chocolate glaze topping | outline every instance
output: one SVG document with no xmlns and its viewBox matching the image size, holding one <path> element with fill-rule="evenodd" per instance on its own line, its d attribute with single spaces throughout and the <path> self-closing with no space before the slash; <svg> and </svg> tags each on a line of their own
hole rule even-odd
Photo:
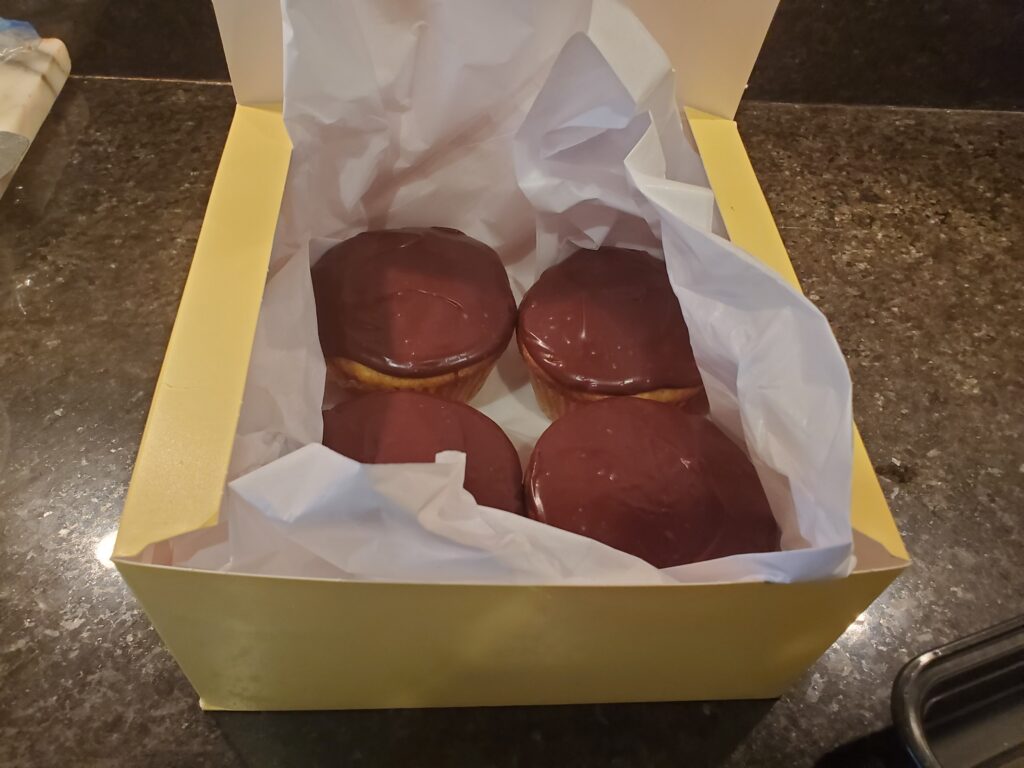
<svg viewBox="0 0 1024 768">
<path fill-rule="evenodd" d="M 665 264 L 645 252 L 607 247 L 595 251 L 581 250 L 544 272 L 522 299 L 516 338 L 545 373 L 564 386 L 605 394 L 632 394 L 662 388 L 690 388 L 702 384 L 680 307 L 670 285 Z"/>
<path fill-rule="evenodd" d="M 372 231 L 359 234 L 329 249 L 311 270 L 321 345 L 325 357 L 351 359 L 383 373 L 409 377 L 435 376 L 485 359 L 503 350 L 514 331 L 516 306 L 505 270 L 496 251 L 453 228 L 430 227 Z"/>
<path fill-rule="evenodd" d="M 405 463 L 434 462 L 437 453 L 448 450 L 463 451 L 466 455 L 465 487 L 479 504 L 523 514 L 522 475 L 518 454 L 507 436 L 494 422 L 472 407 L 424 394 L 409 392 L 375 392 L 340 404 L 323 414 L 324 428 L 323 442 L 326 446 L 361 463 Z"/>
<path fill-rule="evenodd" d="M 741 553 L 774 551 L 779 548 L 780 534 L 754 467 L 739 448 L 710 421 L 670 405 L 636 398 L 609 398 L 583 407 L 555 421 L 540 437 L 526 471 L 527 510 L 531 518 L 590 537 L 663 568 Z"/>
</svg>

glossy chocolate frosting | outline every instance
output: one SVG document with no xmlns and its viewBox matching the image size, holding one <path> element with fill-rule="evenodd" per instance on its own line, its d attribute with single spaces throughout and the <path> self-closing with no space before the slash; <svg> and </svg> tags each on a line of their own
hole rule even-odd
<svg viewBox="0 0 1024 768">
<path fill-rule="evenodd" d="M 563 386 L 604 394 L 633 394 L 663 388 L 689 388 L 699 386 L 701 381 L 678 300 L 671 289 L 665 264 L 645 252 L 607 247 L 595 251 L 581 250 L 545 271 L 525 295 L 520 306 L 517 335 L 520 344 L 545 373 Z"/>
<path fill-rule="evenodd" d="M 323 414 L 324 427 L 323 442 L 326 446 L 361 463 L 433 463 L 437 453 L 448 450 L 463 451 L 466 455 L 465 487 L 479 504 L 522 514 L 523 510 L 521 465 L 515 448 L 498 425 L 470 406 L 415 392 L 375 392 L 341 403 Z"/>
<path fill-rule="evenodd" d="M 311 269 L 321 347 L 326 358 L 347 358 L 392 376 L 424 377 L 442 374 L 485 359 L 504 350 L 514 329 L 516 306 L 505 270 L 495 250 L 455 229 L 432 227 L 372 231 L 359 234 L 329 249 Z"/>
<path fill-rule="evenodd" d="M 775 551 L 779 546 L 780 534 L 753 465 L 733 442 L 708 419 L 686 413 L 671 405 L 635 398 L 609 398 L 584 406 L 555 421 L 540 437 L 528 465 L 525 482 L 528 514 L 539 521 L 595 539 L 663 568 L 741 553 Z"/>
</svg>

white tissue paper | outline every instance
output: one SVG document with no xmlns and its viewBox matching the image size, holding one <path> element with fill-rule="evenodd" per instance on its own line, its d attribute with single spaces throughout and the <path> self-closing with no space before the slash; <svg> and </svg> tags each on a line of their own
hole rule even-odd
<svg viewBox="0 0 1024 768">
<path fill-rule="evenodd" d="M 785 582 L 847 576 L 853 565 L 850 510 L 852 436 L 849 375 L 825 319 L 809 302 L 749 256 L 719 236 L 713 196 L 689 129 L 679 118 L 669 60 L 632 13 L 616 0 L 422 0 L 418 2 L 284 0 L 285 120 L 294 148 L 253 354 L 219 532 L 209 546 L 172 546 L 174 565 L 274 575 L 423 582 L 657 584 L 758 580 Z M 318 341 L 309 266 L 332 244 L 371 227 L 453 226 L 493 246 L 503 257 L 518 300 L 543 269 L 579 246 L 613 245 L 645 249 L 666 260 L 709 396 L 713 420 L 750 451 L 782 530 L 784 552 L 736 556 L 662 570 L 595 541 L 476 503 L 462 487 L 464 455 L 445 452 L 434 464 L 362 465 L 320 446 L 325 369 Z M 524 460 L 549 421 L 539 411 L 513 343 L 473 403 L 511 436 Z"/>
</svg>

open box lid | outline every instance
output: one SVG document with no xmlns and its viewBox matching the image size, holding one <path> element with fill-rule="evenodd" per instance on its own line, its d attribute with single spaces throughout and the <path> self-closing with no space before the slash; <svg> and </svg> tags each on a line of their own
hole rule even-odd
<svg viewBox="0 0 1024 768">
<path fill-rule="evenodd" d="M 677 102 L 728 119 L 733 118 L 779 0 L 626 0 L 669 56 L 676 72 Z M 280 0 L 213 0 L 232 83 L 238 104 L 251 105 L 281 103 L 283 94 L 283 50 Z"/>
</svg>

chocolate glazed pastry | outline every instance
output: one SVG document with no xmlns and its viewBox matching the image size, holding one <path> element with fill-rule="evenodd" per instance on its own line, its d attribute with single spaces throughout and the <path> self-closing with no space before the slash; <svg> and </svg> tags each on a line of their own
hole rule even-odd
<svg viewBox="0 0 1024 768">
<path fill-rule="evenodd" d="M 379 392 L 361 396 L 338 405 L 323 414 L 324 428 L 323 445 L 362 463 L 405 463 L 434 462 L 437 453 L 448 450 L 463 451 L 466 455 L 465 487 L 479 504 L 521 514 L 523 510 L 521 465 L 515 448 L 499 426 L 472 407 L 433 396 L 411 392 Z"/>
<path fill-rule="evenodd" d="M 593 251 L 581 250 L 544 272 L 524 297 L 520 307 L 517 334 L 519 349 L 530 372 L 534 391 L 543 411 L 553 419 L 579 405 L 612 396 L 632 396 L 681 405 L 704 392 L 679 303 L 671 287 L 664 262 L 640 251 L 606 247 Z M 706 399 L 698 399 L 706 411 Z"/>
<path fill-rule="evenodd" d="M 539 521 L 593 538 L 663 568 L 742 553 L 776 551 L 781 537 L 754 467 L 740 449 L 709 420 L 663 403 L 628 397 L 607 399 L 578 408 L 552 424 L 538 440 L 526 471 L 527 514 Z"/>
<path fill-rule="evenodd" d="M 328 376 L 344 387 L 359 390 L 411 390 L 431 393 L 465 402 L 477 392 L 509 342 L 515 326 L 516 306 L 505 269 L 496 251 L 452 228 L 432 227 L 372 231 L 359 234 L 329 249 L 311 269 L 320 341 L 328 368 Z"/>
</svg>

